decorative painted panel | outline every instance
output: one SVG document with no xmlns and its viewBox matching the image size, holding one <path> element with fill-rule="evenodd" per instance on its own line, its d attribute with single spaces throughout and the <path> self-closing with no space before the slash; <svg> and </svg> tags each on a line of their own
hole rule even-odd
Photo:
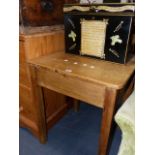
<svg viewBox="0 0 155 155">
<path fill-rule="evenodd" d="M 85 55 L 102 59 L 119 63 L 125 63 L 127 58 L 128 52 L 128 46 L 130 46 L 130 38 L 134 16 L 134 4 L 130 3 L 131 4 L 107 4 L 99 5 L 95 4 L 91 5 L 65 5 L 64 10 L 65 37 L 66 52 L 74 54 Z"/>
</svg>

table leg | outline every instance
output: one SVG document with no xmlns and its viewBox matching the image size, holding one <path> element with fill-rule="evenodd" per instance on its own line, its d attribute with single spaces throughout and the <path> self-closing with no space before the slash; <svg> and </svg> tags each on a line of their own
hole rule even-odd
<svg viewBox="0 0 155 155">
<path fill-rule="evenodd" d="M 116 99 L 117 95 L 117 91 L 113 89 L 106 89 L 104 103 L 104 107 L 102 116 L 101 129 L 99 143 L 99 155 L 107 155 L 108 153 L 108 148 L 110 136 L 112 125 L 112 124 L 115 108 Z"/>
<path fill-rule="evenodd" d="M 78 112 L 80 107 L 80 103 L 79 100 L 75 99 L 73 99 L 73 107 L 75 112 Z"/>
<path fill-rule="evenodd" d="M 32 66 L 29 67 L 31 74 L 30 73 L 31 77 L 33 98 L 33 103 L 35 103 L 36 109 L 36 117 L 38 125 L 39 135 L 39 139 L 41 143 L 46 143 L 47 139 L 46 119 L 45 108 L 43 94 L 42 86 L 41 88 L 37 83 L 36 68 Z"/>
</svg>

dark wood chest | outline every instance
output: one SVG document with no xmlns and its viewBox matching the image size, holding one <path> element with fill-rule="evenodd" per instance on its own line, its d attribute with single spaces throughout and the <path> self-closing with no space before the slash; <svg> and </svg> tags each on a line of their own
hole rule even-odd
<svg viewBox="0 0 155 155">
<path fill-rule="evenodd" d="M 63 23 L 63 5 L 66 3 L 74 3 L 77 1 L 75 0 L 20 0 L 20 23 L 24 24 L 26 26 L 47 26 L 55 24 L 59 24 Z"/>
</svg>

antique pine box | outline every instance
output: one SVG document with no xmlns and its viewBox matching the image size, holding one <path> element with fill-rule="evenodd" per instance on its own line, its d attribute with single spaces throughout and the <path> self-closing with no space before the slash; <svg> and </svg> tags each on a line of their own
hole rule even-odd
<svg viewBox="0 0 155 155">
<path fill-rule="evenodd" d="M 119 63 L 126 63 L 127 60 L 131 51 L 130 49 L 133 49 L 134 44 L 131 38 L 134 31 L 134 17 L 135 7 L 133 3 L 106 3 L 102 4 L 85 4 L 79 5 L 81 4 L 71 5 L 64 5 L 64 14 L 65 34 L 65 38 L 66 52 L 69 53 L 92 57 Z"/>
</svg>

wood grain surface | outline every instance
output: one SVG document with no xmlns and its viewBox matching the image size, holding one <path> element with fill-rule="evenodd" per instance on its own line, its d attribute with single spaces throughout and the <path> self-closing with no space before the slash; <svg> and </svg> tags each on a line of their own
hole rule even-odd
<svg viewBox="0 0 155 155">
<path fill-rule="evenodd" d="M 61 74 L 68 75 L 71 77 L 79 78 L 84 80 L 87 81 L 95 83 L 117 89 L 121 89 L 126 83 L 128 80 L 130 74 L 131 76 L 134 71 L 134 58 L 130 60 L 127 64 L 119 64 L 106 61 L 102 61 L 90 58 L 83 57 L 65 53 L 63 51 L 54 54 L 50 54 L 46 56 L 31 60 L 28 62 L 31 64 L 48 69 L 54 72 L 56 71 L 57 72 Z M 74 63 L 78 63 L 79 64 L 74 64 Z M 67 60 L 69 61 L 64 61 Z"/>
<path fill-rule="evenodd" d="M 117 95 L 119 91 L 125 87 L 125 85 L 131 80 L 129 80 L 132 76 L 134 72 L 134 58 L 125 65 L 108 62 L 80 56 L 76 56 L 71 54 L 67 54 L 63 51 L 61 52 L 55 53 L 32 60 L 29 61 L 29 66 L 35 70 L 35 74 L 33 77 L 33 82 L 35 86 L 34 93 L 36 93 L 43 87 L 47 88 L 51 90 L 55 91 L 76 99 L 81 100 L 98 107 L 103 109 L 102 119 L 101 124 L 101 129 L 99 141 L 99 150 L 98 155 L 107 155 L 109 145 L 110 145 L 109 140 L 111 136 L 113 123 L 113 117 L 115 113 L 117 105 Z M 36 99 L 42 108 L 41 111 L 44 111 L 44 105 L 43 101 L 39 101 L 39 99 L 42 95 L 41 93 L 38 97 L 36 94 Z M 45 120 L 44 116 L 40 114 L 40 126 L 45 126 Z M 46 137 L 46 132 L 41 127 L 40 134 L 44 140 Z M 129 86 L 130 89 L 130 83 Z"/>
<path fill-rule="evenodd" d="M 63 25 L 59 25 L 55 26 L 33 27 L 26 27 L 23 32 L 19 37 L 19 86 L 20 84 L 19 93 L 19 103 L 20 109 L 19 107 L 20 113 L 20 126 L 28 129 L 43 142 L 42 138 L 41 137 L 39 124 L 38 122 L 40 119 L 37 112 L 39 107 L 34 99 L 33 90 L 33 83 L 31 79 L 31 75 L 29 67 L 27 63 L 28 59 L 36 58 L 50 53 L 59 51 L 64 49 L 64 36 Z M 64 115 L 67 110 L 68 106 L 68 104 L 66 104 L 66 98 L 65 96 L 44 88 L 43 91 L 44 100 L 45 104 L 46 122 L 46 127 L 47 129 L 51 128 L 52 125 Z"/>
<path fill-rule="evenodd" d="M 63 23 L 63 7 L 64 3 L 74 3 L 78 1 L 74 0 L 20 0 L 20 23 L 24 25 L 25 26 L 45 26 L 50 25 Z"/>
</svg>

